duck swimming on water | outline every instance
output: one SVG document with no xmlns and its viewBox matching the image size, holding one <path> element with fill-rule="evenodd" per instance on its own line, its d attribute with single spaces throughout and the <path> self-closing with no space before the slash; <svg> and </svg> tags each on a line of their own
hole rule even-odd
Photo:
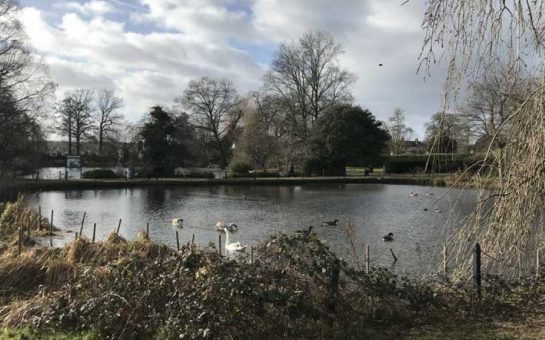
<svg viewBox="0 0 545 340">
<path fill-rule="evenodd" d="M 322 223 L 330 226 L 337 226 L 338 221 L 339 223 L 338 219 L 336 219 L 332 221 L 326 221 Z"/>
<path fill-rule="evenodd" d="M 184 220 L 180 218 L 176 218 L 178 219 L 173 219 L 172 221 L 172 225 L 175 226 L 182 228 L 183 228 L 183 222 Z"/>
<path fill-rule="evenodd" d="M 296 235 L 297 234 L 305 236 L 311 235 L 310 234 L 312 231 L 313 226 L 312 225 L 306 230 L 300 230 L 296 231 Z"/>
<path fill-rule="evenodd" d="M 216 231 L 223 232 L 227 229 L 231 232 L 235 232 L 238 230 L 238 226 L 236 224 L 232 223 L 231 223 L 228 225 L 227 225 L 222 221 L 216 223 Z"/>
<path fill-rule="evenodd" d="M 384 242 L 385 240 L 385 242 L 388 241 L 393 241 L 394 239 L 394 234 L 390 232 L 391 233 L 389 233 L 382 238 Z"/>
</svg>

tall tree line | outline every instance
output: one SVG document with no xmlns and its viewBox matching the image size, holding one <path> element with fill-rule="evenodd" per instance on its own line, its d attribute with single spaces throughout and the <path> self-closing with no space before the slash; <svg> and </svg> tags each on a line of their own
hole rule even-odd
<svg viewBox="0 0 545 340">
<path fill-rule="evenodd" d="M 98 141 L 98 150 L 99 154 L 103 154 L 103 147 L 105 140 L 116 136 L 123 117 L 118 111 L 122 107 L 123 103 L 122 99 L 116 96 L 114 92 L 110 90 L 102 90 L 97 93 L 89 89 L 78 89 L 66 93 L 64 97 L 58 105 L 57 110 L 57 121 L 56 132 L 62 136 L 68 137 L 68 153 L 73 155 L 73 144 L 75 141 L 75 154 L 79 155 L 81 152 L 81 145 L 84 140 L 94 139 Z"/>
<path fill-rule="evenodd" d="M 48 97 L 54 90 L 53 84 L 49 81 L 44 67 L 32 53 L 27 43 L 27 38 L 21 25 L 17 18 L 19 10 L 18 2 L 14 0 L 0 0 L 0 173 L 5 174 L 11 172 L 14 168 L 31 166 L 31 162 L 29 149 L 33 150 L 37 146 L 42 145 L 43 135 L 39 121 L 45 114 L 44 106 L 47 102 Z"/>
</svg>

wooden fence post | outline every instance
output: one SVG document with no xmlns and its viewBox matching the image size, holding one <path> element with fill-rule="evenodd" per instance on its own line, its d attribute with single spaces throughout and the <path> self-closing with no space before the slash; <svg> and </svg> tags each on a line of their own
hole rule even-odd
<svg viewBox="0 0 545 340">
<path fill-rule="evenodd" d="M 122 221 L 122 219 L 120 219 L 117 227 L 116 233 L 119 235 L 121 225 Z"/>
<path fill-rule="evenodd" d="M 41 222 L 42 215 L 41 210 L 41 206 L 39 206 L 39 217 L 38 226 L 38 230 L 41 230 L 41 224 L 42 220 Z"/>
<path fill-rule="evenodd" d="M 49 236 L 53 235 L 53 224 L 54 214 L 54 210 L 51 210 L 50 228 Z"/>
<path fill-rule="evenodd" d="M 149 240 L 149 222 L 147 222 L 146 229 L 146 235 Z"/>
<path fill-rule="evenodd" d="M 250 246 L 250 264 L 253 264 L 254 263 L 253 256 L 254 258 L 253 253 L 253 246 Z"/>
<path fill-rule="evenodd" d="M 390 248 L 390 252 L 393 257 L 394 261 L 394 263 L 397 262 L 397 258 L 392 248 Z"/>
<path fill-rule="evenodd" d="M 539 279 L 540 277 L 540 251 L 539 247 L 536 251 L 536 279 Z"/>
<path fill-rule="evenodd" d="M 179 236 L 179 233 L 177 229 L 176 231 L 176 238 L 177 250 L 179 253 L 180 249 Z"/>
<path fill-rule="evenodd" d="M 523 275 L 522 274 L 522 257 L 520 251 L 518 254 L 518 273 L 519 281 L 521 280 Z"/>
<path fill-rule="evenodd" d="M 221 246 L 221 234 L 217 235 L 219 236 L 218 247 L 218 251 L 220 256 L 222 255 Z"/>
<path fill-rule="evenodd" d="M 370 268 L 370 253 L 369 244 L 366 244 L 365 247 L 365 270 L 366 274 L 369 274 Z"/>
<path fill-rule="evenodd" d="M 195 239 L 195 234 L 192 234 L 191 246 L 193 247 Z"/>
<path fill-rule="evenodd" d="M 93 228 L 92 242 L 94 243 L 95 242 L 96 230 L 96 223 L 94 223 Z"/>
<path fill-rule="evenodd" d="M 83 232 L 83 228 L 86 215 L 86 212 L 84 212 L 81 224 L 79 233 L 79 237 L 82 237 Z"/>
<path fill-rule="evenodd" d="M 448 265 L 447 261 L 448 257 L 447 248 L 447 244 L 448 243 L 444 242 L 443 247 L 443 267 L 444 275 L 447 276 L 448 274 Z"/>
<path fill-rule="evenodd" d="M 22 251 L 22 229 L 20 226 L 18 229 L 18 254 L 20 255 Z"/>
<path fill-rule="evenodd" d="M 477 296 L 480 300 L 481 294 L 481 278 L 482 280 L 481 271 L 481 249 L 479 243 L 476 243 L 474 248 L 473 257 L 473 278 L 474 288 Z"/>
</svg>

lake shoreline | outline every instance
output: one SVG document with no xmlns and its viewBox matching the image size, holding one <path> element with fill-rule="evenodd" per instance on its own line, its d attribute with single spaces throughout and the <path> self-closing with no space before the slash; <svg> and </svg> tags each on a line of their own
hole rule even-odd
<svg viewBox="0 0 545 340">
<path fill-rule="evenodd" d="M 101 179 L 49 180 L 42 180 L 18 179 L 10 181 L 0 181 L 0 192 L 8 192 L 47 191 L 81 189 L 87 190 L 131 188 L 153 186 L 209 186 L 232 185 L 258 185 L 262 186 L 283 185 L 328 184 L 387 184 L 433 186 L 445 187 L 445 174 L 435 176 L 427 175 L 414 175 L 409 176 L 395 175 L 360 177 L 297 177 L 263 178 L 239 178 L 217 179 L 194 179 L 172 178 L 146 179 Z"/>
</svg>

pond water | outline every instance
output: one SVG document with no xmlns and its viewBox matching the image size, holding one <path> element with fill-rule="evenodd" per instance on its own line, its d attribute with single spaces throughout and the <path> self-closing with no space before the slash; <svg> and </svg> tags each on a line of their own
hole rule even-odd
<svg viewBox="0 0 545 340">
<path fill-rule="evenodd" d="M 54 221 L 56 226 L 75 232 L 79 230 L 83 212 L 87 212 L 83 234 L 91 238 L 93 223 L 97 223 L 97 239 L 103 239 L 117 227 L 118 221 L 122 219 L 120 234 L 131 239 L 150 222 L 150 236 L 153 240 L 176 247 L 175 231 L 179 230 L 182 243 L 188 242 L 194 233 L 197 244 L 218 243 L 218 234 L 214 227 L 217 222 L 236 223 L 240 230 L 233 236 L 243 244 L 256 244 L 272 234 L 281 232 L 290 233 L 312 225 L 319 238 L 323 240 L 340 256 L 349 260 L 363 262 L 364 244 L 369 244 L 372 264 L 385 266 L 405 275 L 419 275 L 436 272 L 441 261 L 442 243 L 449 229 L 457 228 L 463 217 L 473 208 L 477 196 L 475 192 L 453 189 L 398 185 L 350 184 L 342 187 L 336 184 L 297 186 L 222 186 L 200 187 L 151 187 L 128 189 L 84 190 L 42 192 L 32 196 L 31 204 L 36 207 L 40 206 L 44 215 L 49 217 L 51 209 L 55 211 Z M 184 229 L 175 228 L 171 221 L 176 218 L 184 218 Z M 393 232 L 395 238 L 394 242 L 382 242 L 382 236 Z M 337 226 L 323 225 L 323 221 L 340 220 Z M 399 259 L 394 265 L 390 247 Z M 411 192 L 420 193 L 411 197 Z M 434 212 L 437 207 L 442 212 Z"/>
</svg>

